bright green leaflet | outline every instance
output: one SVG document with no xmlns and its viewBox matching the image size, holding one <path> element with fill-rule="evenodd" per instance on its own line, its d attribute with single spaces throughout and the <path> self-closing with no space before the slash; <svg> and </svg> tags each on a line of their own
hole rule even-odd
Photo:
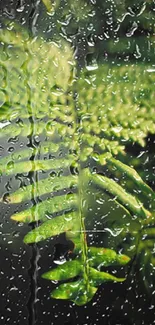
<svg viewBox="0 0 155 325">
<path fill-rule="evenodd" d="M 12 219 L 21 222 L 33 222 L 40 221 L 41 225 L 29 232 L 24 239 L 25 244 L 36 243 L 65 232 L 67 239 L 71 240 L 74 245 L 73 254 L 67 262 L 48 272 L 43 275 L 44 279 L 65 281 L 52 292 L 51 297 L 59 299 L 69 299 L 79 305 L 85 304 L 91 300 L 95 294 L 99 285 L 108 281 L 120 282 L 125 280 L 103 271 L 105 266 L 124 266 L 129 262 L 130 258 L 109 248 L 89 246 L 87 240 L 87 231 L 85 223 L 86 210 L 85 205 L 86 198 L 85 194 L 90 185 L 99 189 L 108 196 L 113 198 L 120 207 L 124 209 L 124 213 L 138 218 L 139 222 L 148 234 L 147 225 L 155 219 L 153 211 L 155 195 L 151 188 L 144 182 L 134 169 L 123 163 L 126 143 L 138 142 L 143 147 L 148 130 L 155 134 L 152 103 L 146 108 L 148 89 L 143 93 L 146 93 L 146 100 L 137 103 L 131 95 L 129 86 L 133 73 L 133 69 L 126 76 L 126 67 L 116 68 L 112 72 L 108 66 L 99 68 L 95 78 L 91 73 L 87 72 L 80 76 L 79 80 L 73 79 L 74 64 L 70 48 L 65 44 L 48 43 L 41 39 L 30 39 L 26 33 L 16 31 L 1 31 L 0 37 L 1 43 L 0 52 L 3 53 L 0 63 L 0 77 L 1 81 L 0 96 L 1 109 L 0 114 L 0 119 L 2 127 L 0 136 L 3 141 L 9 137 L 26 137 L 32 140 L 37 137 L 41 137 L 45 140 L 38 142 L 37 146 L 14 152 L 0 160 L 0 171 L 2 175 L 9 175 L 42 171 L 47 172 L 43 179 L 35 180 L 33 184 L 23 187 L 5 197 L 8 202 L 15 203 L 32 200 L 39 197 L 43 200 L 29 209 L 13 215 Z M 134 66 L 134 77 L 141 74 L 141 68 Z M 121 93 L 120 83 L 126 79 L 128 84 Z M 120 72 L 119 82 L 109 82 L 112 75 L 117 77 Z M 109 105 L 109 97 L 113 95 L 113 106 Z M 134 91 L 138 91 L 140 85 L 136 85 Z M 100 172 L 101 168 L 106 168 L 107 172 Z M 122 182 L 122 177 L 126 178 L 127 182 Z M 71 278 L 73 282 L 66 282 Z"/>
<path fill-rule="evenodd" d="M 42 1 L 45 6 L 48 13 L 51 14 L 56 10 L 54 9 L 58 7 L 56 6 L 58 6 L 60 1 L 58 0 L 42 0 Z"/>
</svg>

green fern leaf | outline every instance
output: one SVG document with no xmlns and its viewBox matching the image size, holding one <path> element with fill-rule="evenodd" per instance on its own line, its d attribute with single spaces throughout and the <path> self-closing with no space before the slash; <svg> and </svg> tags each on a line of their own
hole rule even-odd
<svg viewBox="0 0 155 325">
<path fill-rule="evenodd" d="M 12 219 L 21 222 L 32 222 L 41 221 L 41 225 L 36 227 L 23 238 L 25 243 L 36 243 L 65 232 L 67 238 L 73 242 L 74 246 L 73 252 L 76 257 L 71 257 L 65 264 L 45 273 L 43 277 L 50 280 L 61 280 L 66 281 L 72 278 L 72 282 L 60 284 L 51 294 L 52 298 L 63 299 L 69 299 L 79 305 L 85 304 L 92 299 L 99 285 L 107 281 L 122 282 L 125 278 L 118 278 L 101 269 L 110 265 L 123 266 L 129 262 L 130 258 L 113 250 L 88 245 L 86 223 L 86 193 L 90 186 L 97 187 L 104 193 L 115 200 L 129 215 L 138 217 L 140 222 L 148 220 L 152 215 L 148 204 L 143 204 L 142 197 L 147 195 L 149 202 L 153 201 L 155 196 L 153 191 L 143 181 L 135 170 L 119 161 L 119 156 L 125 155 L 124 144 L 131 141 L 144 145 L 144 139 L 148 132 L 148 127 L 154 132 L 154 127 L 151 123 L 152 107 L 145 124 L 145 110 L 139 110 L 137 114 L 137 125 L 134 125 L 136 103 L 132 107 L 132 113 L 126 122 L 126 114 L 118 102 L 112 113 L 109 107 L 109 96 L 105 97 L 107 93 L 106 86 L 110 81 L 100 79 L 101 74 L 103 79 L 107 72 L 101 69 L 97 82 L 102 86 L 103 81 L 105 88 L 95 85 L 93 77 L 84 75 L 71 86 L 68 85 L 74 65 L 70 50 L 66 45 L 50 43 L 46 43 L 41 39 L 31 40 L 26 33 L 23 37 L 19 32 L 2 31 L 0 35 L 1 45 L 0 51 L 4 51 L 4 57 L 1 61 L 0 77 L 2 81 L 0 102 L 2 103 L 0 118 L 2 127 L 1 132 L 1 138 L 3 142 L 9 137 L 25 137 L 31 140 L 39 139 L 38 144 L 27 149 L 12 153 L 0 160 L 0 171 L 2 175 L 12 175 L 44 172 L 43 178 L 34 180 L 33 184 L 22 187 L 1 199 L 13 204 L 31 200 L 38 198 L 42 201 L 27 210 L 12 215 Z M 132 186 L 120 183 L 121 178 L 116 180 L 115 173 L 122 173 L 131 182 Z M 133 186 L 140 189 L 142 196 L 137 192 L 132 192 Z M 75 100 L 74 92 L 78 90 L 78 95 Z M 112 84 L 114 93 L 116 91 L 115 84 Z M 121 70 L 123 80 L 125 71 Z M 97 105 L 99 100 L 102 105 Z M 128 102 L 127 108 L 131 107 Z"/>
</svg>

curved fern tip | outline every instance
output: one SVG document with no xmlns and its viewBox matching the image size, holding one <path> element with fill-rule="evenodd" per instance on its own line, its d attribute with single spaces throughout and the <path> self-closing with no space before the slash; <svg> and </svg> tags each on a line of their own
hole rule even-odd
<svg viewBox="0 0 155 325">
<path fill-rule="evenodd" d="M 121 265 L 125 265 L 130 262 L 131 258 L 129 256 L 125 255 L 118 255 L 118 261 L 119 261 Z"/>
<path fill-rule="evenodd" d="M 125 278 L 115 278 L 117 279 L 113 281 L 115 282 L 123 282 L 127 279 Z"/>
<path fill-rule="evenodd" d="M 18 222 L 23 222 L 23 216 L 18 214 L 19 215 L 12 215 L 10 218 L 15 221 Z"/>
<path fill-rule="evenodd" d="M 24 238 L 23 241 L 26 245 L 27 244 L 34 243 L 34 241 L 30 241 L 28 234 L 29 235 L 28 233 Z"/>
<path fill-rule="evenodd" d="M 24 241 L 25 244 L 31 244 L 36 243 L 44 239 L 42 237 L 41 235 L 34 234 L 36 233 L 32 231 L 30 232 L 25 236 L 23 241 Z"/>
<path fill-rule="evenodd" d="M 46 279 L 48 280 L 49 278 L 49 272 L 47 272 L 43 274 L 42 273 L 41 278 Z"/>
</svg>

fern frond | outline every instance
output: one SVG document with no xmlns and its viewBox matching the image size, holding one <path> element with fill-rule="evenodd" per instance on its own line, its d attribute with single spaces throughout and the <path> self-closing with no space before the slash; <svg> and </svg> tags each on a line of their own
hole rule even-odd
<svg viewBox="0 0 155 325">
<path fill-rule="evenodd" d="M 119 278 L 101 270 L 105 267 L 125 265 L 131 260 L 128 256 L 117 253 L 113 250 L 100 247 L 89 246 L 85 221 L 86 215 L 86 193 L 90 186 L 99 188 L 102 192 L 111 197 L 131 216 L 138 217 L 140 223 L 151 217 L 150 205 L 142 201 L 143 195 L 149 197 L 149 201 L 153 202 L 155 196 L 150 187 L 146 185 L 134 169 L 119 161 L 118 155 L 125 155 L 125 144 L 131 141 L 143 144 L 149 128 L 154 132 L 154 127 L 151 123 L 152 107 L 145 124 L 145 109 L 140 109 L 141 103 L 130 105 L 131 99 L 127 106 L 128 112 L 133 111 L 126 122 L 126 114 L 118 101 L 115 107 L 108 106 L 111 99 L 106 88 L 109 84 L 109 79 L 104 80 L 106 74 L 110 72 L 101 69 L 95 85 L 93 77 L 85 75 L 80 77 L 80 81 L 75 82 L 72 87 L 68 86 L 72 68 L 74 67 L 70 50 L 65 46 L 46 43 L 42 40 L 32 40 L 27 37 L 22 38 L 19 33 L 4 31 L 0 36 L 2 49 L 6 54 L 6 60 L 1 61 L 1 73 L 2 85 L 1 89 L 3 106 L 0 115 L 1 127 L 1 138 L 4 142 L 8 137 L 26 137 L 30 141 L 29 148 L 11 153 L 0 160 L 0 171 L 2 175 L 11 175 L 40 173 L 41 179 L 34 178 L 33 184 L 24 186 L 2 198 L 7 202 L 14 204 L 39 198 L 39 203 L 28 209 L 12 215 L 12 219 L 21 222 L 41 222 L 41 224 L 29 232 L 24 239 L 25 243 L 36 243 L 65 232 L 67 238 L 74 243 L 73 254 L 65 264 L 44 274 L 43 277 L 50 280 L 65 281 L 72 278 L 72 282 L 60 284 L 52 293 L 52 297 L 59 299 L 70 299 L 78 305 L 82 305 L 90 301 L 96 292 L 99 285 L 108 281 L 121 282 L 125 278 Z M 121 179 L 115 177 L 115 173 L 120 173 L 126 176 L 127 182 L 122 184 Z M 111 95 L 120 88 L 115 89 L 115 83 L 111 83 L 109 89 Z M 125 70 L 117 70 L 116 75 L 121 71 L 123 81 Z M 78 91 L 78 97 L 74 100 L 74 90 Z M 136 111 L 137 125 L 133 124 Z M 34 146 L 33 142 L 36 138 L 40 140 Z M 134 193 L 132 187 L 138 188 Z M 101 74 L 103 80 L 99 80 Z M 122 100 L 126 101 L 126 97 Z"/>
<path fill-rule="evenodd" d="M 136 142 L 143 146 L 145 145 L 145 138 L 149 132 L 155 134 L 154 95 L 154 86 L 155 78 L 154 74 L 149 74 L 149 65 L 138 64 L 126 65 L 121 63 L 113 66 L 110 63 L 99 67 L 99 72 L 96 72 L 93 77 L 93 74 L 86 70 L 78 81 L 77 90 L 78 88 L 80 113 L 81 119 L 86 113 L 89 114 L 87 120 L 84 120 L 83 127 L 87 133 L 87 126 L 89 125 L 91 132 L 95 134 L 100 132 L 104 138 L 116 140 L 123 145 Z M 145 84 L 141 82 L 145 79 Z"/>
</svg>

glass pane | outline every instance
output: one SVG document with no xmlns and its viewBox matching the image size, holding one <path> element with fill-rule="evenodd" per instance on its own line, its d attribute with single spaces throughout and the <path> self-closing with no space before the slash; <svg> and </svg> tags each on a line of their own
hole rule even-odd
<svg viewBox="0 0 155 325">
<path fill-rule="evenodd" d="M 135 1 L 121 0 L 111 1 L 88 0 L 71 1 L 61 0 L 5 1 L 1 0 L 0 5 L 0 198 L 1 217 L 0 256 L 1 302 L 0 310 L 1 324 L 37 324 L 83 324 L 94 325 L 103 323 L 108 325 L 125 324 L 151 324 L 155 323 L 154 308 L 155 282 L 154 278 L 155 260 L 154 231 L 155 203 L 154 183 L 155 179 L 154 148 L 155 130 L 154 97 L 155 69 L 155 44 L 154 37 L 155 5 L 154 1 Z"/>
</svg>

